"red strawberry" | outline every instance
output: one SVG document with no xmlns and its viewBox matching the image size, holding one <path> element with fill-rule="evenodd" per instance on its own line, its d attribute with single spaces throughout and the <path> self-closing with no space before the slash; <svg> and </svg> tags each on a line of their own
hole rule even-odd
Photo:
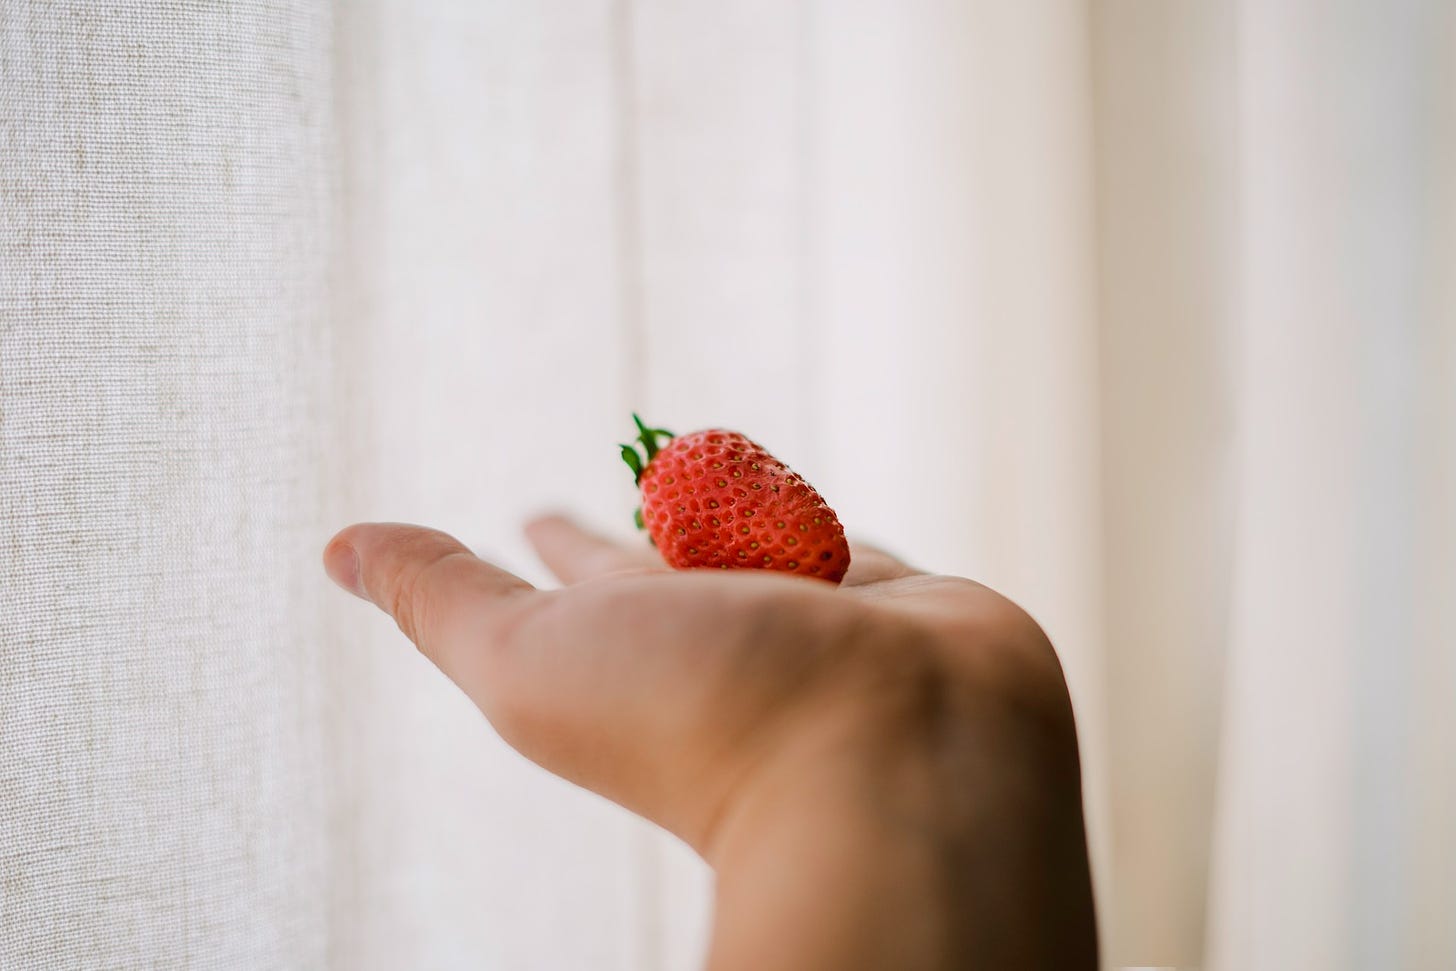
<svg viewBox="0 0 1456 971">
<path fill-rule="evenodd" d="M 633 414 L 646 457 L 645 465 L 635 445 L 621 445 L 623 458 L 635 473 L 642 493 L 637 525 L 646 528 L 667 563 L 677 569 L 701 567 L 768 569 L 841 582 L 850 563 L 850 551 L 839 519 L 814 488 L 756 443 L 737 432 L 713 429 L 677 437 L 663 430 L 648 428 Z"/>
</svg>

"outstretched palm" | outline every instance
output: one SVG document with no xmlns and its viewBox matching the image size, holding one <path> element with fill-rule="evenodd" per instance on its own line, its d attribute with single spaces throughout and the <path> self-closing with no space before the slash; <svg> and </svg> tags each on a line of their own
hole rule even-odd
<svg viewBox="0 0 1456 971">
<path fill-rule="evenodd" d="M 1005 598 L 970 580 L 922 574 L 882 551 L 857 546 L 843 586 L 760 571 L 671 571 L 649 547 L 630 548 L 603 539 L 559 516 L 532 521 L 526 534 L 564 588 L 545 592 L 475 557 L 449 536 L 416 527 L 386 524 L 351 527 L 334 540 L 358 550 L 363 593 L 393 615 L 406 635 L 472 698 L 506 740 L 545 767 L 653 819 L 704 851 L 736 788 L 750 780 L 753 768 L 781 749 L 792 749 L 796 716 L 814 706 L 853 705 L 857 718 L 899 717 L 898 708 L 921 705 L 949 684 L 1053 717 L 1066 706 L 1055 657 L 1034 623 Z"/>
<path fill-rule="evenodd" d="M 924 574 L 875 549 L 857 548 L 843 585 L 756 570 L 668 570 L 651 549 L 621 547 L 556 516 L 530 523 L 527 536 L 564 587 L 544 592 L 479 559 L 446 534 L 413 526 L 365 523 L 342 531 L 324 553 L 332 577 L 393 615 L 406 636 L 471 698 L 508 742 L 544 767 L 660 823 L 692 845 L 719 869 L 719 927 L 741 923 L 745 942 L 778 918 L 761 909 L 780 895 L 789 907 L 827 877 L 818 870 L 844 866 L 843 845 L 886 826 L 913 834 L 978 832 L 937 842 L 934 866 L 978 865 L 988 838 L 1005 853 L 1027 852 L 989 824 L 1003 819 L 1067 836 L 1048 852 L 1086 878 L 1074 729 L 1056 655 L 1036 624 L 1008 600 L 972 581 Z M 992 915 L 1010 898 L 993 875 L 976 905 Z M 1090 934 L 1090 905 L 1072 917 L 1076 933 Z M 753 892 L 731 893 L 734 880 L 752 880 Z"/>
</svg>

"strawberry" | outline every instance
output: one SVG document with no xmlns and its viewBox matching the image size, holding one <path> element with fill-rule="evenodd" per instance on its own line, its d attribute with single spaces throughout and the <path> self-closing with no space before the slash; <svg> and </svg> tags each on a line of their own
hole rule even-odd
<svg viewBox="0 0 1456 971">
<path fill-rule="evenodd" d="M 637 525 L 646 529 L 667 563 L 677 569 L 705 567 L 766 569 L 841 582 L 850 563 L 850 551 L 838 517 L 813 487 L 755 442 L 736 432 L 714 428 L 682 436 L 645 426 L 634 413 L 639 435 L 634 443 L 621 446 L 623 459 L 632 469 L 641 492 L 641 506 L 637 511 Z M 646 459 L 636 450 L 639 441 Z"/>
</svg>

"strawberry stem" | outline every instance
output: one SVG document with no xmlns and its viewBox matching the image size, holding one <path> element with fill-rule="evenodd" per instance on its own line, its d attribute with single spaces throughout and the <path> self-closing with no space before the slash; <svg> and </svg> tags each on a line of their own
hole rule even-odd
<svg viewBox="0 0 1456 971">
<path fill-rule="evenodd" d="M 664 429 L 656 429 L 647 427 L 634 411 L 632 418 L 639 431 L 638 439 L 642 444 L 646 453 L 647 462 L 650 463 L 660 449 L 657 439 L 660 436 L 667 438 L 674 437 L 672 433 Z"/>
</svg>

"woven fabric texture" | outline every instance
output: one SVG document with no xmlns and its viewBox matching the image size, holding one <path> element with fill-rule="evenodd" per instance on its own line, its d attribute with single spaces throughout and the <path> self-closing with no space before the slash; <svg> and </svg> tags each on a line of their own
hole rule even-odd
<svg viewBox="0 0 1456 971">
<path fill-rule="evenodd" d="M 326 906 L 325 769 L 318 692 L 319 630 L 298 574 L 313 567 L 318 524 L 317 439 L 324 356 L 330 93 L 327 12 L 308 2 L 7 2 L 0 5 L 0 685 L 0 968 L 315 967 L 324 961 Z"/>
</svg>

